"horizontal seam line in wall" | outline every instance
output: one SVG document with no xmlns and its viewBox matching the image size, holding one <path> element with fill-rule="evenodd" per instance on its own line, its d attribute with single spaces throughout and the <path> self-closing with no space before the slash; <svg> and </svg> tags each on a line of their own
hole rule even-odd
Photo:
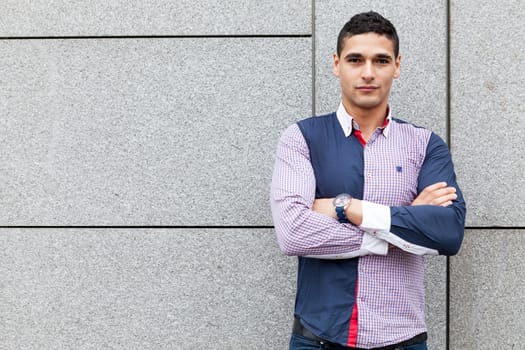
<svg viewBox="0 0 525 350">
<path fill-rule="evenodd" d="M 165 225 L 136 226 L 130 225 L 117 225 L 113 226 L 97 225 L 92 226 L 82 225 L 63 226 L 55 225 L 11 225 L 7 226 L 0 226 L 0 229 L 273 229 L 273 226 L 203 226 L 197 225 L 187 226 L 173 225 L 175 226 Z"/>
<path fill-rule="evenodd" d="M 24 229 L 29 228 L 37 229 L 58 228 L 66 228 L 85 229 L 89 228 L 96 229 L 125 229 L 129 228 L 134 229 L 274 229 L 274 226 L 257 226 L 239 225 L 225 226 L 203 225 L 0 225 L 0 229 L 16 229 L 20 228 Z M 467 230 L 525 230 L 525 226 L 469 226 L 464 228 Z"/>
<path fill-rule="evenodd" d="M 126 36 L 111 35 L 107 36 L 6 36 L 0 36 L 0 40 L 65 40 L 88 39 L 183 39 L 187 38 L 191 39 L 200 38 L 312 38 L 311 34 L 263 34 L 259 35 L 148 35 Z"/>
<path fill-rule="evenodd" d="M 465 227 L 465 229 L 472 230 L 493 230 L 497 229 L 502 230 L 521 230 L 525 229 L 525 226 L 467 226 L 469 227 Z"/>
<path fill-rule="evenodd" d="M 138 229 L 191 229 L 195 228 L 200 229 L 274 229 L 274 226 L 259 226 L 239 225 L 225 226 L 203 225 L 0 225 L 0 229 L 13 228 L 68 228 L 89 228 L 102 229 L 106 228 L 111 229 L 127 228 Z M 525 230 L 525 226 L 469 226 L 464 228 L 467 230 L 493 230 L 497 229 L 502 230 Z"/>
</svg>

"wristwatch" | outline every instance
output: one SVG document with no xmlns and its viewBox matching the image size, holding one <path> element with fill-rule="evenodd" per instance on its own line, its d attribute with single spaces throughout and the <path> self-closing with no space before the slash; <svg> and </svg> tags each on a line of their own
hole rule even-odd
<svg viewBox="0 0 525 350">
<path fill-rule="evenodd" d="M 349 194 L 345 193 L 341 193 L 343 194 L 340 194 L 334 198 L 333 203 L 335 207 L 335 209 L 339 222 L 343 223 L 347 223 L 351 222 L 347 219 L 345 212 L 345 209 L 349 206 L 352 200 L 352 198 Z"/>
</svg>

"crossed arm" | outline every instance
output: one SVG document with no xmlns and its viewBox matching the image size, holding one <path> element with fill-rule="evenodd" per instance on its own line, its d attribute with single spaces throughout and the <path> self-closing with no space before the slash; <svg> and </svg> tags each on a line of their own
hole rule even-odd
<svg viewBox="0 0 525 350">
<path fill-rule="evenodd" d="M 448 186 L 446 182 L 439 182 L 428 186 L 417 196 L 411 204 L 412 206 L 419 205 L 429 205 L 446 207 L 452 204 L 457 198 L 456 190 L 454 187 Z M 350 204 L 345 209 L 345 215 L 351 223 L 357 226 L 361 226 L 363 222 L 363 201 L 353 198 Z M 314 202 L 311 210 L 330 217 L 336 220 L 338 219 L 333 203 L 333 198 L 318 198 Z M 388 244 L 388 249 L 394 249 L 398 247 L 391 243 Z"/>
<path fill-rule="evenodd" d="M 320 258 L 348 258 L 370 254 L 387 254 L 389 246 L 395 246 L 415 254 L 437 254 L 452 255 L 458 252 L 463 236 L 465 210 L 465 204 L 456 182 L 450 155 L 446 146 L 439 138 L 434 137 L 428 147 L 426 159 L 421 170 L 418 187 L 419 194 L 410 206 L 390 207 L 354 199 L 345 212 L 351 223 L 341 223 L 337 221 L 331 198 L 315 199 L 315 177 L 310 163 L 308 147 L 297 126 L 291 126 L 283 135 L 279 143 L 272 182 L 271 201 L 272 212 L 279 245 L 282 251 L 288 255 L 312 256 Z M 377 226 L 377 216 L 381 224 Z"/>
</svg>

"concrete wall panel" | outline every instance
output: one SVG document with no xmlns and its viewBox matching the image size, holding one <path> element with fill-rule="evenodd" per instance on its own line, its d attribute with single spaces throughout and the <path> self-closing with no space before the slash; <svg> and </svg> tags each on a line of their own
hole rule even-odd
<svg viewBox="0 0 525 350">
<path fill-rule="evenodd" d="M 523 258 L 523 248 L 525 244 L 525 230 L 521 229 L 507 230 L 467 230 L 465 240 L 459 255 L 451 259 L 450 290 L 450 350 L 504 349 L 522 349 L 525 342 L 525 321 L 524 317 L 525 309 L 525 280 L 523 276 L 525 265 Z"/>
<path fill-rule="evenodd" d="M 14 40 L 0 41 L 0 100 L 2 104 L 0 169 L 0 224 L 7 225 L 271 225 L 268 203 L 268 193 L 277 138 L 288 124 L 311 114 L 311 40 L 307 38 L 213 38 L 209 39 Z"/>
<path fill-rule="evenodd" d="M 184 229 L 162 230 L 125 229 L 0 229 L 0 242 L 2 249 L 0 256 L 0 342 L 3 349 L 209 349 L 227 349 L 231 348 L 256 349 L 263 345 L 272 349 L 286 349 L 291 327 L 295 278 L 296 260 L 281 255 L 275 242 L 273 230 Z"/>
<path fill-rule="evenodd" d="M 311 0 L 276 1 L 269 0 L 257 1 L 253 0 L 207 1 L 180 0 L 176 1 L 130 1 L 118 0 L 109 2 L 101 0 L 76 2 L 64 1 L 25 0 L 21 1 L 1 1 L 0 6 L 2 17 L 0 24 L 0 36 L 4 37 L 53 36 L 119 36 L 152 35 L 242 35 L 291 34 L 311 34 Z"/>
<path fill-rule="evenodd" d="M 427 257 L 425 264 L 425 271 L 426 315 L 426 319 L 428 331 L 428 343 L 429 349 L 446 350 L 446 337 L 447 339 L 446 328 L 447 319 L 446 312 L 446 298 L 447 292 L 446 288 L 447 278 L 446 274 L 447 262 L 446 257 L 440 256 L 436 257 Z"/>
<path fill-rule="evenodd" d="M 525 59 L 523 44 L 525 40 L 525 28 L 523 24 L 524 5 L 520 0 L 504 0 L 480 6 L 479 1 L 452 1 L 451 12 L 451 124 L 452 149 L 456 162 L 457 171 L 466 196 L 468 207 L 467 226 L 525 226 L 525 158 L 523 154 L 523 131 L 525 127 L 525 84 L 525 70 L 522 63 Z"/>
</svg>

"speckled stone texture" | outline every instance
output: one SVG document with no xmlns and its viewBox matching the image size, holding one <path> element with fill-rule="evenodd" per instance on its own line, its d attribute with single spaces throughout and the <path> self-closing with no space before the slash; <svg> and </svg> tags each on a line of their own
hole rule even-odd
<svg viewBox="0 0 525 350">
<path fill-rule="evenodd" d="M 277 139 L 283 130 L 294 121 L 311 115 L 311 38 L 202 38 L 198 39 L 17 40 L 0 42 L 0 100 L 2 104 L 0 170 L 0 225 L 7 225 L 235 225 L 271 225 L 268 194 Z"/>
<path fill-rule="evenodd" d="M 0 341 L 2 349 L 212 349 L 286 349 L 291 325 L 295 279 L 296 259 L 282 256 L 275 242 L 273 229 L 174 229 L 170 230 L 142 229 L 0 229 L 0 276 Z"/>
<path fill-rule="evenodd" d="M 446 1 L 423 2 L 413 1 L 390 3 L 382 1 L 352 1 L 331 0 L 329 1 L 316 1 L 315 14 L 315 77 L 316 113 L 321 114 L 336 110 L 340 101 L 340 90 L 339 83 L 332 71 L 333 54 L 336 50 L 337 36 L 342 26 L 356 13 L 372 10 L 380 13 L 391 21 L 396 27 L 400 40 L 401 68 L 401 77 L 393 82 L 390 100 L 395 117 L 432 129 L 446 140 L 446 91 L 447 87 L 446 64 Z M 429 347 L 434 350 L 444 350 L 446 346 L 446 257 L 433 257 L 426 260 L 427 324 L 429 331 Z"/>
<path fill-rule="evenodd" d="M 447 293 L 446 280 L 446 266 L 447 258 L 443 256 L 435 256 L 433 257 L 426 257 L 425 262 L 425 282 L 426 304 L 426 320 L 428 331 L 428 343 L 429 349 L 446 350 L 446 297 Z"/>
<path fill-rule="evenodd" d="M 311 34 L 311 0 L 274 1 L 270 0 L 254 1 L 234 0 L 222 1 L 168 0 L 154 1 L 121 0 L 109 1 L 97 0 L 77 2 L 63 1 L 26 0 L 22 1 L 0 1 L 0 12 L 2 16 L 0 23 L 0 36 L 73 36 L 187 35 L 253 35 L 276 34 Z"/>
<path fill-rule="evenodd" d="M 400 2 L 370 1 L 357 1 L 332 0 L 328 1 L 316 1 L 315 43 L 316 105 L 317 114 L 335 111 L 340 101 L 339 83 L 333 74 L 333 53 L 336 52 L 337 36 L 343 26 L 354 14 L 374 10 L 389 19 L 397 29 L 400 39 L 401 77 L 393 82 L 390 101 L 394 116 L 421 126 L 429 128 L 446 139 L 446 91 L 447 87 L 446 64 L 447 47 L 446 42 L 447 35 L 446 26 L 446 1 L 418 1 L 412 0 Z"/>
<path fill-rule="evenodd" d="M 495 2 L 482 6 L 476 1 L 452 1 L 451 38 L 451 127 L 451 145 L 457 166 L 459 178 L 463 185 L 468 207 L 467 225 L 472 226 L 498 226 L 525 227 L 525 158 L 523 154 L 525 121 L 525 69 L 523 63 L 525 59 L 525 28 L 523 24 L 525 9 L 522 1 L 506 0 Z"/>
<path fill-rule="evenodd" d="M 525 342 L 525 282 L 524 276 L 525 262 L 523 255 L 525 244 L 525 230 L 521 229 L 498 230 L 484 229 L 467 231 L 464 244 L 459 255 L 451 259 L 450 316 L 450 350 L 506 349 L 523 349 Z"/>
</svg>

